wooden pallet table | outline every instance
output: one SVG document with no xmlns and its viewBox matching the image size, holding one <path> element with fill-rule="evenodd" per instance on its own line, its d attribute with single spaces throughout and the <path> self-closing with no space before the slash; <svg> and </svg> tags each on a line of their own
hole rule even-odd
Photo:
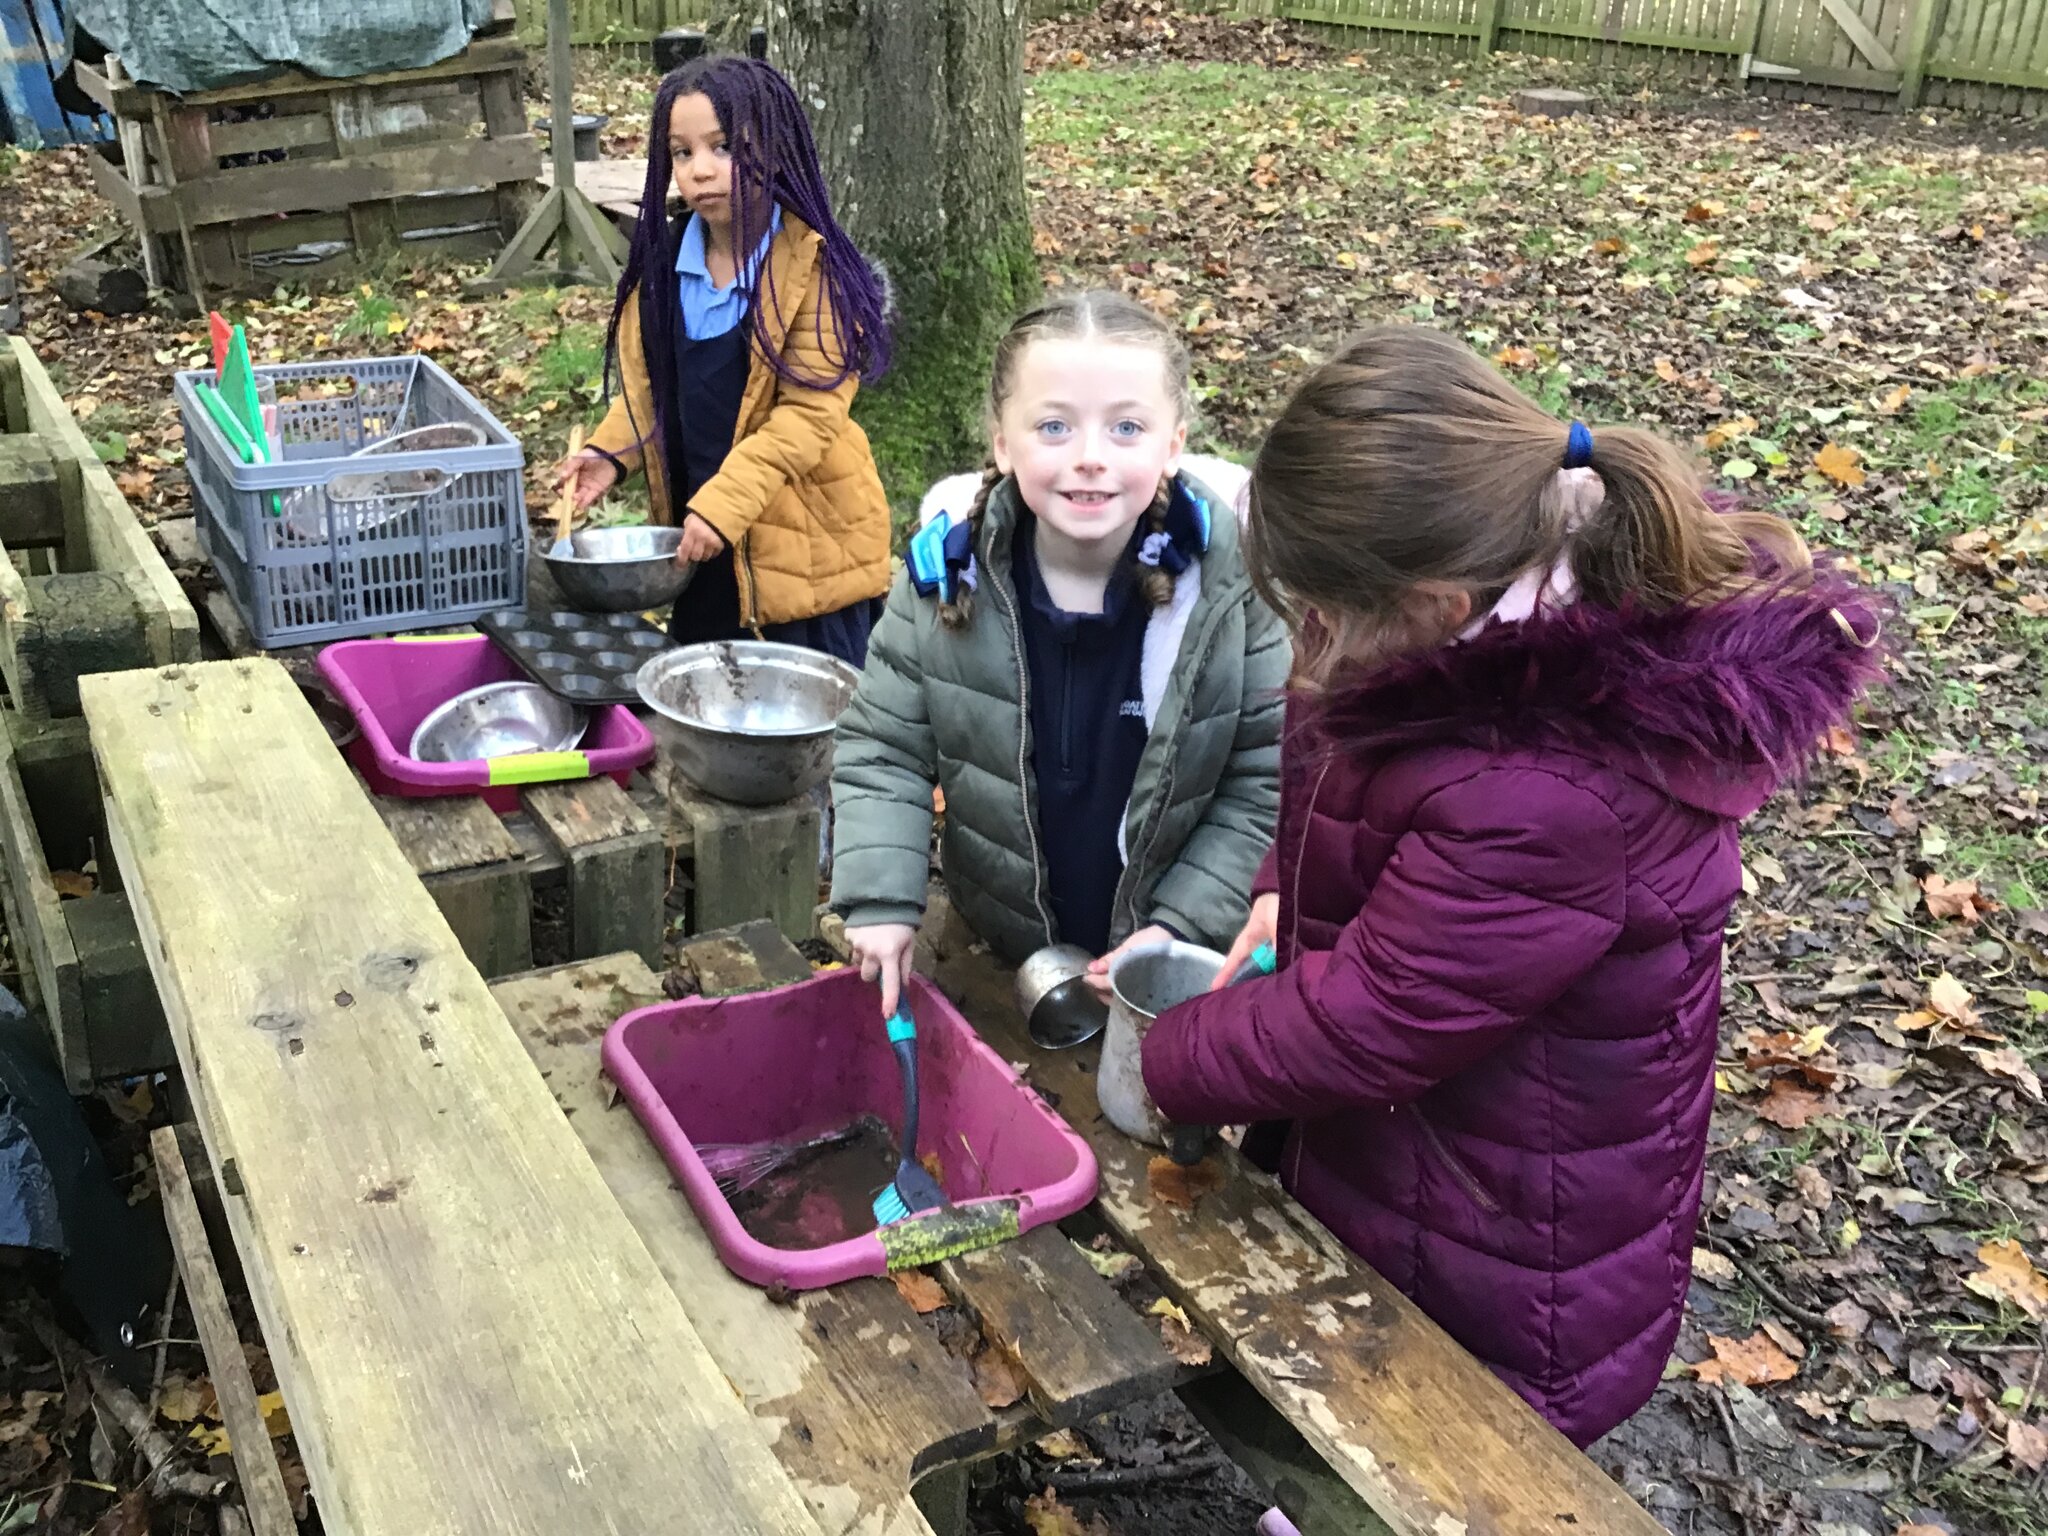
<svg viewBox="0 0 2048 1536">
<path fill-rule="evenodd" d="M 887 1279 L 864 1279 L 778 1301 L 726 1271 L 648 1137 L 602 1076 L 599 1053 L 603 1032 L 619 1015 L 661 998 L 659 979 L 632 956 L 616 956 L 503 980 L 493 990 L 564 1114 L 769 1444 L 798 1483 L 823 1531 L 868 1536 L 952 1535 L 965 1529 L 964 1463 L 1196 1378 L 1167 1352 L 1155 1327 L 1125 1303 L 1056 1228 L 1040 1228 L 1003 1247 L 941 1265 L 938 1278 L 996 1346 L 1012 1351 L 1027 1379 L 1026 1403 L 1000 1411 L 984 1406 L 964 1361 L 947 1352 Z M 771 924 L 759 923 L 686 945 L 682 958 L 714 991 L 735 992 L 809 975 L 809 968 Z"/>
<path fill-rule="evenodd" d="M 90 677 L 81 689 L 105 792 L 110 843 L 134 903 L 194 1111 L 326 1530 L 358 1536 L 490 1531 L 496 1536 L 655 1535 L 680 1529 L 801 1536 L 820 1529 L 554 1101 L 498 1005 L 282 669 L 266 660 L 235 660 Z"/>
<path fill-rule="evenodd" d="M 527 123 L 520 81 L 527 55 L 515 37 L 478 38 L 462 54 L 423 68 L 336 80 L 292 71 L 181 97 L 80 63 L 79 84 L 117 123 L 122 154 L 119 165 L 94 156 L 91 164 L 100 189 L 141 239 L 153 285 L 180 288 L 205 308 L 210 294 L 267 290 L 283 279 L 310 281 L 349 275 L 366 261 L 395 250 L 472 257 L 491 255 L 516 231 L 532 198 L 541 152 Z"/>
</svg>

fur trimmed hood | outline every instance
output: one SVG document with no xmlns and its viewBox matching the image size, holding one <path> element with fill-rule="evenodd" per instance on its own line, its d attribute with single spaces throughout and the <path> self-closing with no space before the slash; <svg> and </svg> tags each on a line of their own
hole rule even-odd
<svg viewBox="0 0 2048 1536">
<path fill-rule="evenodd" d="M 1723 602 L 1656 613 L 1581 603 L 1518 623 L 1494 625 L 1471 639 L 1400 660 L 1336 688 L 1312 710 L 1313 729 L 1340 752 L 1454 743 L 1490 750 L 1558 746 L 1609 762 L 1682 801 L 1724 816 L 1748 816 L 1782 783 L 1798 777 L 1827 730 L 1846 721 L 1856 700 L 1883 676 L 1885 601 L 1837 570 L 1821 566 L 1807 587 L 1789 586 Z"/>
</svg>

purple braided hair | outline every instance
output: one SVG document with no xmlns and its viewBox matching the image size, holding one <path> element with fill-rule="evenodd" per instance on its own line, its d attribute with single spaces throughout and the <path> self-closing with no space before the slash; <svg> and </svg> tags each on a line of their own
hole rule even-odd
<svg viewBox="0 0 2048 1536">
<path fill-rule="evenodd" d="M 872 381 L 886 369 L 890 355 L 887 282 L 869 264 L 833 216 L 808 118 L 787 79 L 765 61 L 734 55 L 710 55 L 689 61 L 664 77 L 656 93 L 648 142 L 648 169 L 635 230 L 606 336 L 607 392 L 618 385 L 618 336 L 621 316 L 637 290 L 644 353 L 650 360 L 671 357 L 682 330 L 678 284 L 673 275 L 683 221 L 672 224 L 666 211 L 674 177 L 668 126 L 675 101 L 699 93 L 709 98 L 730 148 L 735 252 L 740 256 L 754 344 L 782 379 L 798 386 L 830 390 L 854 375 Z M 837 360 L 837 371 L 823 378 L 798 374 L 771 343 L 770 313 L 778 323 L 787 321 L 769 263 L 746 260 L 768 230 L 775 204 L 799 218 L 823 238 L 820 267 L 827 303 L 819 308 L 815 338 L 822 354 Z M 669 369 L 656 361 L 647 371 L 657 417 L 641 441 L 680 442 L 675 383 Z M 824 317 L 829 309 L 835 334 L 827 334 Z"/>
</svg>

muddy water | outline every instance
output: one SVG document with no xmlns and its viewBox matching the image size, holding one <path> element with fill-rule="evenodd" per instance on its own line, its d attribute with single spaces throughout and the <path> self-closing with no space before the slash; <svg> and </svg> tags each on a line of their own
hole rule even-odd
<svg viewBox="0 0 2048 1536">
<path fill-rule="evenodd" d="M 814 1249 L 876 1230 L 872 1201 L 892 1178 L 900 1156 L 889 1130 L 875 1117 L 862 1117 L 848 1140 L 817 1150 L 781 1168 L 731 1198 L 731 1208 L 745 1230 L 760 1243 L 783 1249 Z"/>
</svg>

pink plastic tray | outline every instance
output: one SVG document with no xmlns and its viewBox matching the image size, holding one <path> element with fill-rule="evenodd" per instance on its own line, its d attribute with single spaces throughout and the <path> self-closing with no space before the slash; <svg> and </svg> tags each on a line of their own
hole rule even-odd
<svg viewBox="0 0 2048 1536">
<path fill-rule="evenodd" d="M 625 787 L 633 770 L 651 759 L 656 748 L 651 734 L 626 706 L 613 705 L 591 710 L 589 729 L 579 750 L 563 753 L 533 753 L 449 763 L 422 763 L 406 755 L 414 731 L 434 708 L 463 691 L 497 681 L 526 681 L 526 674 L 493 642 L 483 635 L 353 640 L 327 646 L 318 657 L 318 669 L 356 719 L 361 733 L 346 751 L 376 793 L 406 797 L 478 794 L 496 811 L 517 810 L 520 785 L 609 776 Z"/>
<path fill-rule="evenodd" d="M 873 987 L 848 968 L 777 990 L 723 999 L 690 999 L 651 1006 L 623 1016 L 606 1032 L 603 1065 L 664 1156 L 726 1265 L 750 1283 L 808 1289 L 934 1261 L 1073 1214 L 1095 1197 L 1098 1170 L 1090 1148 L 973 1030 L 942 994 L 922 977 L 911 977 L 907 993 L 918 1032 L 921 1102 L 919 1155 L 935 1154 L 950 1206 L 812 1250 L 769 1247 L 745 1231 L 695 1149 L 698 1144 L 798 1140 L 873 1112 L 900 1133 L 902 1088 Z"/>
</svg>

